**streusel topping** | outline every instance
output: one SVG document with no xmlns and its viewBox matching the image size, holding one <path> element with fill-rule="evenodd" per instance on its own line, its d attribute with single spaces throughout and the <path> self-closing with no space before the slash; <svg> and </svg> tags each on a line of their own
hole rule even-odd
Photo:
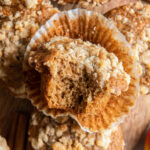
<svg viewBox="0 0 150 150">
<path fill-rule="evenodd" d="M 109 18 L 114 21 L 119 30 L 125 35 L 128 42 L 132 45 L 132 49 L 134 53 L 135 59 L 139 61 L 140 63 L 139 67 L 139 71 L 141 74 L 142 75 L 141 80 L 141 84 L 140 89 L 142 94 L 148 94 L 150 91 L 150 4 L 143 4 L 143 3 L 139 1 L 135 3 L 130 3 L 130 4 L 123 7 L 119 8 L 113 10 L 107 14 L 108 18 Z"/>
<path fill-rule="evenodd" d="M 24 92 L 24 87 L 22 75 L 22 66 L 23 56 L 27 45 L 30 40 L 30 39 L 40 26 L 45 23 L 46 20 L 50 18 L 53 14 L 57 12 L 57 10 L 52 8 L 51 4 L 49 0 L 43 0 L 37 3 L 32 3 L 37 1 L 36 0 L 31 3 L 27 0 L 26 1 L 16 1 L 16 5 L 12 4 L 11 6 L 5 6 L 7 5 L 0 6 L 0 16 L 1 20 L 0 27 L 0 79 L 4 81 L 4 83 L 11 91 L 17 95 L 21 96 Z M 24 2 L 28 5 L 28 4 L 32 5 L 32 8 L 23 6 Z M 6 4 L 11 4 L 12 1 L 3 1 L 5 5 Z"/>
<path fill-rule="evenodd" d="M 37 112 L 32 114 L 31 122 L 30 123 L 29 136 L 29 140 L 31 144 L 34 149 L 39 150 L 43 148 L 47 149 L 58 150 L 58 149 L 63 150 L 74 150 L 78 149 L 83 150 L 88 150 L 95 149 L 102 150 L 106 150 L 111 142 L 111 133 L 115 131 L 118 128 L 113 128 L 111 131 L 102 133 L 103 134 L 97 133 L 88 133 L 82 130 L 81 129 L 77 123 L 73 120 L 69 118 L 66 119 L 65 122 L 58 122 L 54 120 L 49 117 L 44 116 L 42 113 Z"/>
<path fill-rule="evenodd" d="M 103 93 L 107 90 L 112 94 L 119 96 L 122 92 L 127 91 L 130 81 L 130 77 L 124 70 L 121 62 L 119 62 L 117 57 L 112 53 L 108 53 L 104 48 L 99 45 L 96 45 L 89 42 L 84 42 L 79 39 L 71 39 L 64 37 L 53 37 L 51 41 L 40 46 L 35 50 L 31 51 L 29 58 L 29 64 L 35 68 L 41 75 L 41 90 L 44 94 L 45 97 L 48 102 L 50 108 L 55 108 L 66 109 L 68 106 L 73 108 L 79 105 L 90 102 L 98 97 L 99 93 Z"/>
</svg>

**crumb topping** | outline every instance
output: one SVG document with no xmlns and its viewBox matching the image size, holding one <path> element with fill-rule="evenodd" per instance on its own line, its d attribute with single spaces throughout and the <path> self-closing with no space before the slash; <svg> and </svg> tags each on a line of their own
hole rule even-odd
<svg viewBox="0 0 150 150">
<path fill-rule="evenodd" d="M 46 5 L 46 2 L 49 6 L 50 2 L 49 0 L 0 0 L 0 5 L 9 6 L 13 6 L 20 5 L 20 4 L 25 6 L 27 8 L 36 8 L 38 4 L 39 6 L 41 3 L 45 3 Z"/>
<path fill-rule="evenodd" d="M 102 150 L 106 150 L 111 142 L 111 133 L 115 131 L 117 129 L 115 128 L 111 130 L 112 131 L 101 133 L 103 134 L 97 133 L 88 133 L 84 131 L 82 131 L 78 124 L 73 120 L 69 118 L 64 122 L 57 122 L 52 119 L 49 117 L 47 117 L 40 113 L 34 113 L 32 116 L 30 124 L 29 136 L 29 140 L 31 144 L 34 149 L 39 150 L 43 148 L 47 149 L 58 150 L 58 149 L 63 150 L 76 150 L 74 149 L 87 150 L 95 149 Z"/>
<path fill-rule="evenodd" d="M 0 0 L 0 4 L 3 5 L 11 5 L 12 4 L 12 0 Z"/>
<path fill-rule="evenodd" d="M 64 104 L 66 107 L 70 107 L 74 108 L 76 105 L 88 103 L 96 98 L 98 94 L 105 92 L 107 89 L 112 94 L 119 96 L 122 92 L 127 91 L 130 81 L 130 77 L 124 70 L 121 62 L 119 62 L 117 57 L 112 53 L 108 53 L 104 48 L 99 45 L 96 45 L 89 42 L 84 42 L 79 39 L 71 39 L 63 37 L 53 37 L 50 42 L 43 44 L 36 49 L 30 52 L 29 60 L 29 64 L 37 70 L 41 75 L 42 80 L 41 83 L 42 87 L 41 89 L 45 95 L 44 95 L 49 103 L 49 107 L 52 107 L 52 105 L 57 108 L 64 109 Z"/>
<path fill-rule="evenodd" d="M 48 0 L 44 0 L 39 3 L 38 0 L 33 0 L 35 1 L 28 0 L 21 2 L 16 1 L 17 4 L 9 6 L 5 6 L 12 3 L 11 2 L 13 1 L 5 0 L 7 1 L 3 1 L 5 5 L 1 6 L 0 7 L 0 19 L 1 17 L 0 26 L 0 79 L 2 79 L 7 85 L 11 90 L 15 89 L 14 92 L 24 92 L 24 90 L 19 91 L 21 90 L 19 88 L 24 89 L 22 76 L 22 66 L 23 56 L 27 45 L 33 35 L 41 25 L 45 23 L 46 20 L 50 18 L 53 14 L 57 12 L 57 10 L 52 8 L 51 4 Z M 26 4 L 31 6 L 24 7 L 24 2 L 26 2 Z"/>
<path fill-rule="evenodd" d="M 131 44 L 133 52 L 134 52 L 135 59 L 139 61 L 140 63 L 139 67 L 139 71 L 141 74 L 142 75 L 141 80 L 141 85 L 140 89 L 142 94 L 148 94 L 150 91 L 150 5 L 148 4 L 143 4 L 143 3 L 139 1 L 135 3 L 129 3 L 131 4 L 113 10 L 106 15 L 109 18 L 114 21 L 119 30 L 126 36 L 127 41 Z"/>
</svg>

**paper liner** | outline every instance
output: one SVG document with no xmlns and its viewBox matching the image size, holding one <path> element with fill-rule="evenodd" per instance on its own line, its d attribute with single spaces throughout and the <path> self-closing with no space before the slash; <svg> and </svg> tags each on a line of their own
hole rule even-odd
<svg viewBox="0 0 150 150">
<path fill-rule="evenodd" d="M 108 129 L 115 125 L 118 125 L 124 116 L 129 112 L 130 108 L 134 105 L 138 92 L 139 79 L 138 74 L 137 63 L 133 59 L 132 51 L 130 46 L 125 39 L 125 38 L 113 24 L 113 23 L 108 21 L 105 17 L 95 12 L 88 11 L 80 9 L 76 9 L 67 11 L 55 14 L 52 18 L 48 20 L 46 24 L 40 28 L 40 29 L 31 40 L 27 48 L 24 59 L 24 66 L 23 66 L 25 74 L 26 84 L 26 88 L 28 96 L 34 106 L 36 106 L 39 110 L 43 111 L 47 115 L 51 116 L 56 119 L 59 116 L 68 115 L 75 119 L 79 124 L 83 130 L 90 132 L 99 132 L 105 130 L 103 129 Z M 108 52 L 113 52 L 119 59 L 123 63 L 124 69 L 131 77 L 131 82 L 129 88 L 127 92 L 123 92 L 120 96 L 117 97 L 112 95 L 108 100 L 109 100 L 105 107 L 99 110 L 98 107 L 91 107 L 91 112 L 74 114 L 73 112 L 66 112 L 61 110 L 49 109 L 47 106 L 46 102 L 43 101 L 40 96 L 40 75 L 28 65 L 28 57 L 29 53 L 37 44 L 46 42 L 50 40 L 53 36 L 64 36 L 69 37 L 75 39 L 80 38 L 85 41 L 89 41 L 95 44 L 99 44 L 105 48 L 106 48 Z"/>
</svg>

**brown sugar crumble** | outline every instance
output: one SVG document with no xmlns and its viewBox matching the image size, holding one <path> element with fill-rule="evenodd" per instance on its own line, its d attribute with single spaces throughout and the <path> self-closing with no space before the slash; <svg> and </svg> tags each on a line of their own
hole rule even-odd
<svg viewBox="0 0 150 150">
<path fill-rule="evenodd" d="M 16 0 L 3 0 L 5 1 L 0 1 L 0 19 L 1 17 L 0 26 L 0 78 L 13 94 L 20 97 L 24 97 L 25 91 L 23 80 L 22 65 L 23 58 L 26 47 L 31 38 L 41 25 L 45 23 L 47 19 L 49 19 L 53 14 L 57 12 L 57 9 L 54 9 L 51 4 L 49 0 L 33 0 L 35 1 L 29 0 L 20 1 Z"/>
<path fill-rule="evenodd" d="M 150 4 L 143 4 L 143 3 L 139 1 L 137 2 L 128 4 L 128 5 L 113 10 L 107 14 L 106 15 L 109 19 L 114 21 L 114 22 L 118 28 L 126 37 L 127 41 L 131 44 L 133 52 L 134 52 L 135 59 L 139 61 L 139 71 L 141 75 L 140 83 L 140 88 L 141 94 L 146 94 L 150 93 Z"/>
</svg>

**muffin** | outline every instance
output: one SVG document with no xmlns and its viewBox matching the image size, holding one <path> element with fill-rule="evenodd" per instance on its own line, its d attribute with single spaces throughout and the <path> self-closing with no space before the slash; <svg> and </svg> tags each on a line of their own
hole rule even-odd
<svg viewBox="0 0 150 150">
<path fill-rule="evenodd" d="M 150 92 L 150 4 L 144 4 L 140 1 L 138 1 L 134 3 L 130 3 L 129 5 L 118 8 L 111 11 L 106 15 L 109 19 L 113 20 L 116 25 L 121 32 L 126 36 L 127 41 L 131 44 L 135 59 L 140 63 L 139 67 L 139 71 L 141 75 L 140 82 L 140 88 L 141 94 L 149 94 Z"/>
<path fill-rule="evenodd" d="M 102 98 L 106 94 L 109 98 L 109 93 L 118 96 L 123 92 L 127 91 L 130 83 L 130 77 L 124 70 L 121 62 L 118 62 L 118 58 L 112 53 L 108 53 L 104 48 L 99 45 L 96 45 L 89 42 L 85 42 L 80 39 L 72 39 L 70 38 L 57 36 L 53 38 L 48 42 L 40 45 L 34 50 L 29 53 L 28 63 L 40 74 L 41 78 L 41 96 L 47 103 L 49 108 L 54 109 L 52 108 L 71 111 L 76 110 L 76 112 L 83 111 L 90 102 L 95 101 Z"/>
<path fill-rule="evenodd" d="M 24 1 L 4 0 L 5 1 L 0 1 L 1 5 L 0 6 L 0 15 L 1 19 L 0 34 L 0 77 L 1 85 L 2 85 L 9 89 L 15 96 L 20 97 L 25 97 L 25 90 L 23 81 L 22 64 L 23 59 L 25 50 L 27 45 L 31 38 L 41 25 L 45 23 L 45 21 L 58 11 L 52 7 L 50 2 L 48 0 L 36 1 L 37 0 L 33 1 L 32 2 L 31 4 L 29 0 Z"/>
<path fill-rule="evenodd" d="M 116 127 L 110 130 L 100 134 L 101 133 L 88 133 L 82 130 L 81 129 L 77 123 L 72 119 L 67 117 L 62 120 L 54 120 L 50 117 L 47 117 L 43 115 L 44 114 L 38 112 L 34 112 L 32 115 L 30 122 L 28 134 L 28 140 L 29 140 L 31 144 L 33 149 L 40 150 L 46 150 L 50 149 L 55 150 L 74 150 L 76 149 L 89 150 L 93 149 L 102 150 L 108 149 L 106 150 L 123 150 L 123 146 L 124 146 L 123 142 L 122 133 L 120 127 Z"/>
<path fill-rule="evenodd" d="M 100 132 L 113 126 L 120 123 L 125 115 L 129 112 L 130 108 L 134 105 L 138 92 L 139 79 L 136 61 L 133 59 L 132 52 L 129 45 L 122 34 L 118 31 L 116 27 L 104 17 L 98 13 L 79 9 L 56 13 L 35 35 L 31 40 L 26 50 L 23 65 L 26 88 L 27 94 L 33 105 L 46 114 L 56 118 L 60 116 L 70 116 L 76 120 L 82 129 L 91 132 Z M 95 50 L 91 50 L 93 46 Z"/>
<path fill-rule="evenodd" d="M 0 136 L 0 150 L 10 150 L 10 148 L 9 148 L 5 139 L 6 138 L 4 138 Z"/>
</svg>

